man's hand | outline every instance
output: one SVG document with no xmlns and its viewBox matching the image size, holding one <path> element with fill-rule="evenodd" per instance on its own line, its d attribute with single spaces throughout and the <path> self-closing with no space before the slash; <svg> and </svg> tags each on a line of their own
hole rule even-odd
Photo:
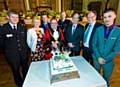
<svg viewBox="0 0 120 87">
<path fill-rule="evenodd" d="M 105 65 L 105 61 L 104 58 L 100 57 L 98 59 L 99 64 L 103 65 L 104 63 Z"/>
</svg>

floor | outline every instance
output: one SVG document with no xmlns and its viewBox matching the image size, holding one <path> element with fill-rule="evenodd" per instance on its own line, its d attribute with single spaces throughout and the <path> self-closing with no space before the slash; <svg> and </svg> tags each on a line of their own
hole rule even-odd
<svg viewBox="0 0 120 87">
<path fill-rule="evenodd" d="M 0 87 L 16 87 L 14 83 L 14 81 L 12 75 L 11 70 L 4 57 L 2 52 L 0 50 Z M 116 67 L 115 65 L 114 71 L 112 75 L 110 83 L 111 87 L 119 87 L 120 83 L 120 55 L 118 55 L 115 59 Z"/>
</svg>

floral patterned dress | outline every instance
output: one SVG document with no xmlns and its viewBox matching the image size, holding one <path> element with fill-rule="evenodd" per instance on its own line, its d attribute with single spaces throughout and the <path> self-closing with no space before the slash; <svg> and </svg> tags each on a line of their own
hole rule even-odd
<svg viewBox="0 0 120 87">
<path fill-rule="evenodd" d="M 43 36 L 40 31 L 41 30 L 37 31 L 39 30 L 36 31 L 37 37 L 37 41 L 36 48 L 35 52 L 33 52 L 31 53 L 32 61 L 39 61 L 43 60 L 45 55 L 45 51 L 43 47 Z"/>
</svg>

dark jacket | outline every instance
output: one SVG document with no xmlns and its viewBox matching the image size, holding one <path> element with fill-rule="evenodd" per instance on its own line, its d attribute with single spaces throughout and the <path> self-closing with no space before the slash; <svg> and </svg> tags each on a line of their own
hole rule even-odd
<svg viewBox="0 0 120 87">
<path fill-rule="evenodd" d="M 89 44 L 89 51 L 90 49 L 92 53 L 92 41 L 94 34 L 96 30 L 96 28 L 101 27 L 99 26 L 103 26 L 101 25 L 103 24 L 96 22 L 94 26 L 93 30 L 90 37 Z M 87 28 L 89 24 L 86 24 L 85 27 L 85 32 Z"/>
<path fill-rule="evenodd" d="M 71 49 L 74 51 L 80 51 L 81 50 L 80 43 L 81 42 L 83 41 L 84 31 L 84 27 L 82 25 L 78 24 L 75 31 L 73 35 L 72 34 L 72 24 L 69 26 L 68 27 L 65 31 L 65 39 L 67 42 L 68 43 L 72 43 L 75 47 Z"/>
<path fill-rule="evenodd" d="M 59 28 L 60 26 L 63 30 L 64 33 L 64 29 L 66 29 L 72 22 L 70 20 L 66 19 L 63 21 L 60 19 L 58 22 Z"/>
<path fill-rule="evenodd" d="M 26 42 L 26 38 L 27 32 L 25 31 L 27 31 L 25 27 L 23 25 L 19 24 L 17 24 L 17 30 L 13 30 L 9 23 L 5 23 L 7 24 L 4 24 L 1 30 L 1 42 L 7 56 L 8 54 L 10 57 L 10 54 L 13 55 L 17 53 L 18 52 L 20 52 L 26 55 L 27 53 L 28 47 Z"/>
</svg>

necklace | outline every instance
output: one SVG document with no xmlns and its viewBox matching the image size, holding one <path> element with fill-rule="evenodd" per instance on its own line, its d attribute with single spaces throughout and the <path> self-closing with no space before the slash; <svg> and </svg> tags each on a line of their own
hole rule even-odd
<svg viewBox="0 0 120 87">
<path fill-rule="evenodd" d="M 38 35 L 38 37 L 42 38 L 42 34 L 40 28 L 36 28 L 35 30 L 37 35 Z"/>
</svg>

